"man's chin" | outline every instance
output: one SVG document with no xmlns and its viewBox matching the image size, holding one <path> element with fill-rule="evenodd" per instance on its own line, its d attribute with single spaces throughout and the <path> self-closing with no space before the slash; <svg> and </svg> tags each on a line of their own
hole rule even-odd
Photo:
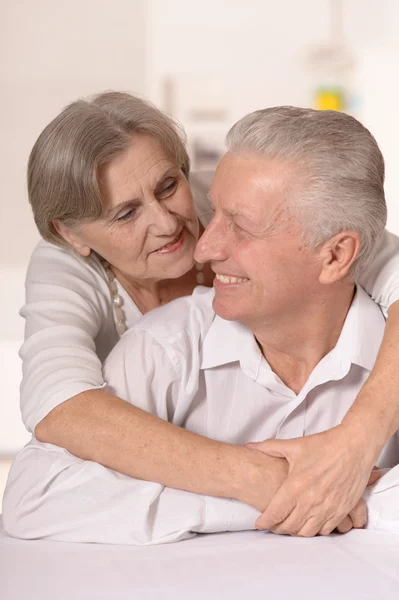
<svg viewBox="0 0 399 600">
<path fill-rule="evenodd" d="M 213 309 L 216 314 L 220 317 L 225 320 L 231 321 L 235 321 L 239 320 L 239 316 L 237 310 L 234 310 L 233 306 L 226 305 L 225 303 L 218 301 L 217 296 L 213 300 Z"/>
</svg>

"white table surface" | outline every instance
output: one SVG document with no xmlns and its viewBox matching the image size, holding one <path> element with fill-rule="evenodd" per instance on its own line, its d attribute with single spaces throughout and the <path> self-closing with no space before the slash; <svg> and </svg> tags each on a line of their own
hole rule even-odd
<svg viewBox="0 0 399 600">
<path fill-rule="evenodd" d="M 0 600 L 89 600 L 93 599 L 132 600 L 152 600 L 169 599 L 178 600 L 255 599 L 354 600 L 362 599 L 385 600 L 399 600 L 399 535 L 367 531 L 354 531 L 344 536 L 330 536 L 326 538 L 300 539 L 255 532 L 227 533 L 201 536 L 174 544 L 146 547 L 73 544 L 45 541 L 25 541 L 13 539 L 5 535 L 0 525 Z"/>
</svg>

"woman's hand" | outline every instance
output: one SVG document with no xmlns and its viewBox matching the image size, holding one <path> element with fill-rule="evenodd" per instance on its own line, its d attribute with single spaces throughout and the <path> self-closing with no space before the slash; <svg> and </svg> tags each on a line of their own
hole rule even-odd
<svg viewBox="0 0 399 600">
<path fill-rule="evenodd" d="M 365 503 L 359 500 L 367 485 L 379 451 L 359 431 L 344 425 L 340 425 L 322 433 L 289 440 L 269 440 L 260 443 L 246 444 L 251 448 L 275 457 L 285 457 L 289 465 L 288 476 L 256 523 L 257 529 L 266 529 L 279 533 L 310 537 L 320 534 L 327 535 L 339 526 L 340 532 L 349 531 L 351 522 L 356 527 L 363 527 L 367 517 Z"/>
</svg>

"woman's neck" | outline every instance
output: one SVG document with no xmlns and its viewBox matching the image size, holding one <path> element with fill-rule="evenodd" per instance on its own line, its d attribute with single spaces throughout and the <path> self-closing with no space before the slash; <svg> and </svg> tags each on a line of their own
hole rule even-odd
<svg viewBox="0 0 399 600">
<path fill-rule="evenodd" d="M 192 269 L 180 277 L 175 279 L 166 279 L 157 281 L 149 280 L 134 281 L 127 277 L 116 269 L 112 269 L 119 282 L 129 295 L 143 314 L 151 310 L 180 297 L 191 295 L 195 288 L 198 284 L 197 279 L 198 270 L 194 264 Z M 214 274 L 208 265 L 204 265 L 201 271 L 205 279 L 203 285 L 211 287 L 213 282 Z"/>
<path fill-rule="evenodd" d="M 126 276 L 116 268 L 111 267 L 116 277 L 121 284 L 143 314 L 151 310 L 167 303 L 175 299 L 192 294 L 196 286 L 199 285 L 197 278 L 198 273 L 201 272 L 203 276 L 203 282 L 201 281 L 201 285 L 212 287 L 214 276 L 209 264 L 203 265 L 200 271 L 195 265 L 186 273 L 177 279 L 147 280 L 135 281 Z M 200 222 L 199 236 L 204 232 L 204 228 Z"/>
</svg>

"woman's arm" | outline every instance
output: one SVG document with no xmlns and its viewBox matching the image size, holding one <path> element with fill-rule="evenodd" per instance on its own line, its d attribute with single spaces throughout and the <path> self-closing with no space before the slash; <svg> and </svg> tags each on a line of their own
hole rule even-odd
<svg viewBox="0 0 399 600">
<path fill-rule="evenodd" d="M 20 392 L 20 399 L 22 419 L 27 430 L 33 432 L 37 424 L 54 408 L 69 398 L 89 389 L 101 389 L 104 385 L 102 373 L 102 364 L 95 342 L 104 323 L 110 322 L 109 331 L 104 330 L 101 336 L 110 335 L 109 352 L 117 338 L 116 332 L 111 329 L 113 323 L 107 316 L 107 309 L 110 304 L 108 287 L 93 265 L 86 263 L 67 252 L 41 241 L 33 253 L 26 277 L 26 302 L 20 313 L 25 319 L 25 340 L 20 351 L 22 362 L 23 376 Z"/>
<path fill-rule="evenodd" d="M 205 495 L 237 499 L 261 510 L 270 498 L 270 479 L 272 472 L 279 478 L 284 471 L 275 459 L 243 447 L 218 442 L 183 429 L 130 404 L 105 391 L 95 390 L 82 393 L 58 406 L 36 427 L 35 433 L 38 440 L 65 448 L 72 454 L 83 459 L 93 461 L 134 478 L 161 483 L 165 486 Z"/>
<path fill-rule="evenodd" d="M 98 356 L 94 340 L 100 334 L 110 342 L 109 352 L 114 344 L 108 338 L 116 334 L 110 314 L 111 330 L 103 329 L 110 307 L 108 286 L 94 267 L 49 244 L 41 243 L 35 251 L 27 275 L 27 301 L 22 313 L 26 320 L 26 340 L 21 350 L 23 361 L 23 382 L 21 388 L 21 407 L 24 424 L 41 440 L 64 448 L 77 457 L 97 462 L 127 475 L 161 483 L 168 486 L 210 495 L 236 498 L 259 507 L 265 496 L 265 488 L 270 460 L 247 449 L 219 443 L 196 435 L 170 424 L 100 389 L 104 386 L 101 361 Z"/>
<path fill-rule="evenodd" d="M 344 425 L 359 433 L 359 437 L 364 439 L 370 433 L 372 437 L 371 441 L 374 445 L 377 456 L 386 442 L 399 428 L 399 300 L 389 307 L 384 336 L 373 371 L 359 394 L 355 402 L 343 420 Z"/>
<path fill-rule="evenodd" d="M 371 442 L 375 447 L 375 453 L 379 452 L 389 437 L 399 429 L 399 257 L 399 238 L 393 234 L 385 231 L 381 241 L 379 249 L 370 267 L 360 278 L 360 283 L 388 316 L 383 339 L 374 368 L 370 376 L 352 407 L 344 419 L 343 424 L 359 430 L 359 434 L 371 432 Z"/>
</svg>

